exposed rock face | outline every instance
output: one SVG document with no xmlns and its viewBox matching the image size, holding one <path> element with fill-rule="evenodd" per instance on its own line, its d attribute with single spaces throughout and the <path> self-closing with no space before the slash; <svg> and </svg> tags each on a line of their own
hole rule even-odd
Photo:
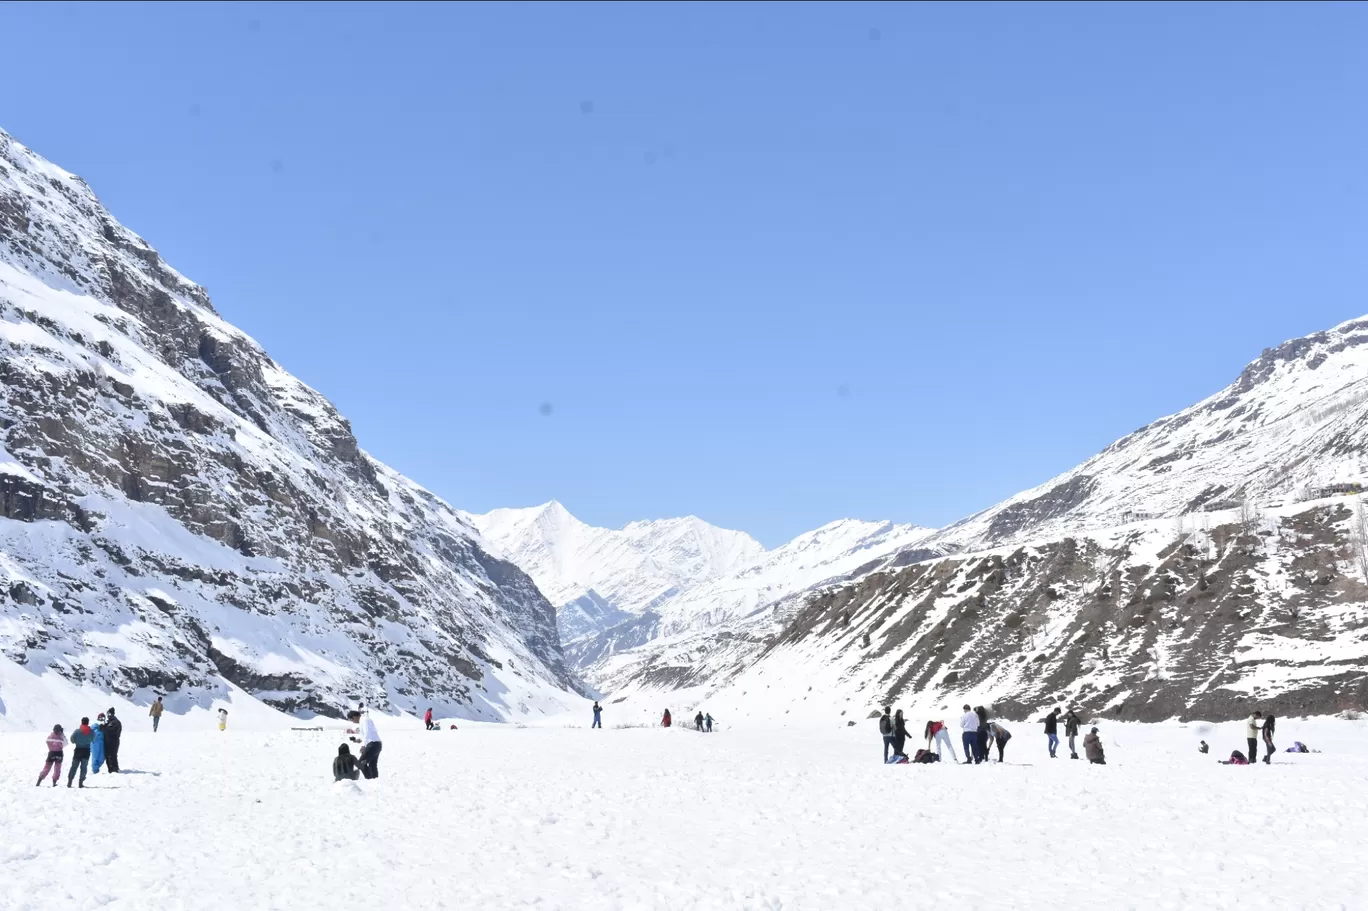
<svg viewBox="0 0 1368 911">
<path fill-rule="evenodd" d="M 44 161 L 0 131 L 0 516 L 1 649 L 12 659 L 133 695 L 154 689 L 214 693 L 230 682 L 282 708 L 333 714 L 347 697 L 407 710 L 431 705 L 497 718 L 576 686 L 564 665 L 552 607 L 523 572 L 483 551 L 472 528 L 448 505 L 362 452 L 347 422 L 326 399 L 281 369 L 255 342 L 219 318 L 204 290 L 176 273 L 144 241 L 113 220 L 83 181 Z"/>
</svg>

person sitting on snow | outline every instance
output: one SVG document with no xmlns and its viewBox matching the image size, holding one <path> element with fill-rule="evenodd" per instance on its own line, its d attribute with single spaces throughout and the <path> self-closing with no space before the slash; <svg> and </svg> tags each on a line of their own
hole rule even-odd
<svg viewBox="0 0 1368 911">
<path fill-rule="evenodd" d="M 345 780 L 359 780 L 360 772 L 347 744 L 343 743 L 339 747 L 337 756 L 333 762 L 333 772 L 335 782 Z"/>
<path fill-rule="evenodd" d="M 1093 727 L 1090 732 L 1084 739 L 1084 747 L 1086 756 L 1089 762 L 1093 764 L 1106 764 L 1102 743 L 1098 732 L 1098 728 Z"/>
</svg>

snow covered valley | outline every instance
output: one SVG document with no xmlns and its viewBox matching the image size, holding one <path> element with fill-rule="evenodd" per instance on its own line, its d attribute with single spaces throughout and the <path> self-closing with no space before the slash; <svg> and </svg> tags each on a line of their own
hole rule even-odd
<svg viewBox="0 0 1368 911">
<path fill-rule="evenodd" d="M 322 721 L 322 731 L 293 731 L 288 725 L 315 726 L 262 714 L 220 733 L 206 714 L 168 716 L 155 736 L 143 716 L 125 718 L 121 776 L 95 775 L 82 790 L 33 786 L 45 754 L 41 733 L 1 733 L 0 907 L 17 911 L 107 908 L 121 911 L 363 908 L 464 909 L 675 909 L 1030 908 L 1357 908 L 1368 902 L 1365 723 L 1331 719 L 1279 720 L 1279 748 L 1300 740 L 1322 753 L 1277 754 L 1273 766 L 1233 767 L 1215 761 L 1244 746 L 1242 726 L 1101 724 L 1108 765 L 1048 759 L 1040 725 L 1013 724 L 1004 765 L 880 765 L 881 742 L 873 720 L 850 727 L 722 727 L 712 735 L 654 727 L 654 712 L 609 706 L 601 732 L 577 716 L 536 728 L 459 722 L 461 729 L 427 733 L 414 721 L 377 718 L 383 740 L 379 780 L 333 785 L 328 767 L 343 737 L 340 722 Z M 1196 752 L 1202 737 L 1213 746 L 1210 756 Z"/>
</svg>

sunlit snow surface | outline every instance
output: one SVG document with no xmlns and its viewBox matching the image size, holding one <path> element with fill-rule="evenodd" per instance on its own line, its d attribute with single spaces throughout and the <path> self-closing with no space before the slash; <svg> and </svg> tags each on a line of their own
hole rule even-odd
<svg viewBox="0 0 1368 911">
<path fill-rule="evenodd" d="M 342 735 L 335 724 L 322 732 L 214 730 L 208 715 L 168 716 L 155 736 L 144 717 L 129 717 L 121 757 L 127 774 L 94 776 L 86 791 L 33 787 L 45 752 L 38 732 L 0 734 L 4 787 L 0 791 L 0 907 L 7 909 L 420 909 L 632 909 L 1117 908 L 1360 908 L 1368 906 L 1368 760 L 1365 725 L 1342 721 L 1280 721 L 1279 747 L 1300 739 L 1323 753 L 1278 756 L 1272 767 L 1221 767 L 1215 759 L 1244 746 L 1242 726 L 1102 726 L 1109 765 L 1048 758 L 1039 725 L 1015 724 L 1005 766 L 883 766 L 873 721 L 851 728 L 693 731 L 611 728 L 647 717 L 622 717 L 609 706 L 606 730 L 575 729 L 469 725 L 434 733 L 382 718 L 381 780 L 334 787 L 328 769 Z M 1199 736 L 1212 743 L 1212 756 L 1196 753 Z"/>
</svg>

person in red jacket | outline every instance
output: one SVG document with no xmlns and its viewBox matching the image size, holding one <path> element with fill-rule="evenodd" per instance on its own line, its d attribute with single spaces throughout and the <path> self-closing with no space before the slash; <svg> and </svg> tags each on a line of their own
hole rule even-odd
<svg viewBox="0 0 1368 911">
<path fill-rule="evenodd" d="M 427 730 L 431 730 L 434 728 L 433 717 L 433 711 L 430 706 L 426 711 L 424 719 Z"/>
<path fill-rule="evenodd" d="M 664 712 L 661 723 L 663 727 L 669 728 L 672 723 L 672 718 L 668 707 Z"/>
</svg>

